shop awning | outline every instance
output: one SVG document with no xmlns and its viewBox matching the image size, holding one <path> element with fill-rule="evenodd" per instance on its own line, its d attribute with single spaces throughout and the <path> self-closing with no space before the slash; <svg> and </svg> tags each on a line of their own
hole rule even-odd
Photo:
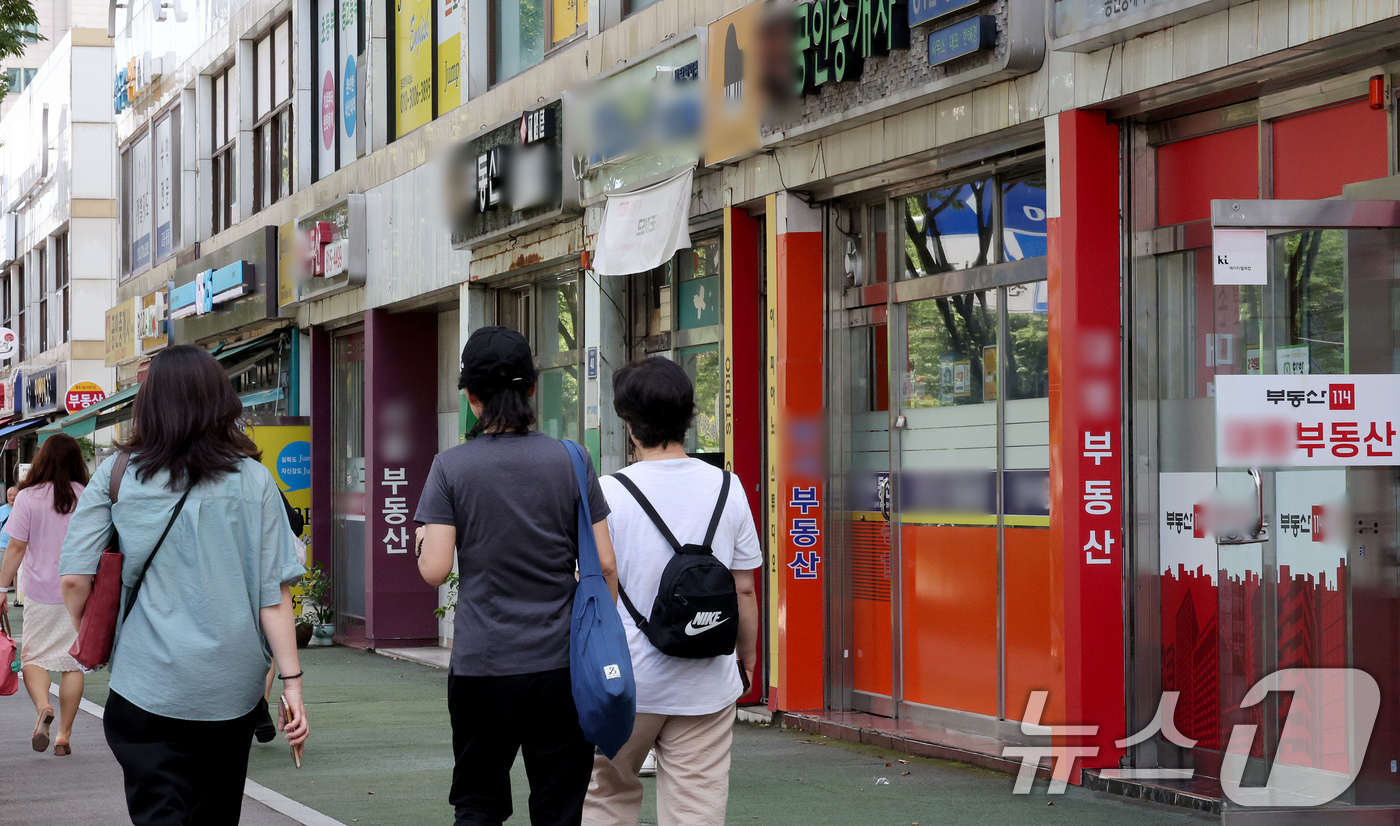
<svg viewBox="0 0 1400 826">
<path fill-rule="evenodd" d="M 285 328 L 245 341 L 228 344 L 221 344 L 209 351 L 221 362 L 226 365 L 241 356 L 245 357 L 259 350 L 271 348 L 279 344 L 286 334 Z"/>
<path fill-rule="evenodd" d="M 693 169 L 688 169 L 681 174 L 664 182 L 637 191 L 608 195 L 593 263 L 595 272 L 601 275 L 624 275 L 647 272 L 670 260 L 677 250 L 691 247 L 688 229 L 692 186 Z"/>
<path fill-rule="evenodd" d="M 139 384 L 116 393 L 92 405 L 78 413 L 67 416 L 41 429 L 39 435 L 41 443 L 50 436 L 61 432 L 76 438 L 93 433 L 99 425 L 107 426 L 115 422 L 99 420 L 107 418 L 104 414 L 115 411 L 133 400 L 139 389 Z M 0 431 L 1 438 L 4 431 Z"/>
<path fill-rule="evenodd" d="M 278 401 L 283 398 L 283 393 L 282 388 L 278 387 L 267 390 L 251 392 L 240 397 L 244 408 L 248 408 L 261 404 Z"/>
<path fill-rule="evenodd" d="M 43 417 L 38 417 L 0 428 L 0 440 L 19 435 L 39 427 L 47 423 L 47 418 Z"/>
</svg>

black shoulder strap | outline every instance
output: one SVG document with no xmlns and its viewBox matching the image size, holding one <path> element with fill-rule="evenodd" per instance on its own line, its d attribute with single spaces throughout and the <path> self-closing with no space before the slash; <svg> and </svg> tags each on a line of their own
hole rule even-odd
<svg viewBox="0 0 1400 826">
<path fill-rule="evenodd" d="M 120 487 L 131 456 L 125 451 L 121 451 L 114 461 L 109 482 L 109 498 L 114 505 L 118 500 Z"/>
<path fill-rule="evenodd" d="M 149 556 L 143 565 L 140 574 L 132 586 L 132 590 L 122 616 L 124 623 L 134 606 L 141 586 L 155 556 L 159 550 L 180 514 L 191 491 L 192 485 L 185 492 L 179 500 L 165 528 Z"/>
<path fill-rule="evenodd" d="M 637 501 L 663 536 L 671 546 L 675 552 L 680 553 L 682 547 L 653 506 L 636 485 L 626 476 L 620 472 L 615 472 L 612 477 L 617 479 L 631 494 Z"/>
<path fill-rule="evenodd" d="M 710 547 L 716 534 L 728 497 L 732 474 L 727 471 L 723 471 L 723 480 L 718 499 L 708 527 L 704 542 L 705 547 Z"/>
</svg>

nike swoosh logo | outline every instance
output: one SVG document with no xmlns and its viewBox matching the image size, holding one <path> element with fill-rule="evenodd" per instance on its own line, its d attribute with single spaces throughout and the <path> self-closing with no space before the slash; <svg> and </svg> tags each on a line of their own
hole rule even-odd
<svg viewBox="0 0 1400 826">
<path fill-rule="evenodd" d="M 688 623 L 684 630 L 687 636 L 694 636 L 700 634 L 718 627 L 728 620 L 727 618 L 715 623 L 703 627 L 697 628 L 692 623 Z"/>
</svg>

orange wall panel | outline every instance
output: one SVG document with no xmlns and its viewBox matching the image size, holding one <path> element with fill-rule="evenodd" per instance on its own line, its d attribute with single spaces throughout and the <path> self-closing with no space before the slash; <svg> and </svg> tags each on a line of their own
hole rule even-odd
<svg viewBox="0 0 1400 826">
<path fill-rule="evenodd" d="M 1008 527 L 1005 532 L 1006 648 L 1006 712 L 1008 719 L 1021 720 L 1032 690 L 1049 690 L 1046 708 L 1040 722 L 1047 724 L 1064 724 L 1064 665 L 1061 657 L 1063 637 L 1055 632 L 1053 587 L 1056 579 L 1050 545 L 1050 532 L 1045 529 Z"/>
<path fill-rule="evenodd" d="M 905 699 L 918 703 L 992 716 L 997 714 L 998 645 L 997 535 L 995 527 L 924 526 L 914 525 L 901 527 L 903 566 L 903 666 Z"/>
</svg>

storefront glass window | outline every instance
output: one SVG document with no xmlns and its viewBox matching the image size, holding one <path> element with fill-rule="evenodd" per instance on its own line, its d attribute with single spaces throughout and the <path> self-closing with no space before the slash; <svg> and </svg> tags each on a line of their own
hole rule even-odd
<svg viewBox="0 0 1400 826">
<path fill-rule="evenodd" d="M 678 252 L 675 262 L 678 273 L 678 328 L 683 330 L 720 324 L 720 284 L 722 271 L 723 253 L 720 237 L 713 237 L 696 243 L 692 248 Z"/>
<path fill-rule="evenodd" d="M 1048 336 L 1048 282 L 1041 281 L 1007 288 L 1007 351 L 1004 382 L 1007 400 L 1041 399 L 1049 397 Z M 995 357 L 987 363 L 995 370 Z M 990 385 L 995 393 L 995 383 Z"/>
<path fill-rule="evenodd" d="M 989 399 L 984 384 L 989 372 L 984 368 L 988 352 L 994 366 L 997 323 L 996 293 L 991 290 L 917 301 L 908 305 L 908 369 L 903 393 L 906 408 L 925 408 L 978 404 L 996 399 L 994 385 Z M 989 375 L 994 380 L 994 368 Z"/>
<path fill-rule="evenodd" d="M 1346 345 L 1346 230 L 1315 230 L 1281 238 L 1288 289 L 1288 346 L 1277 348 L 1275 363 L 1278 374 L 1342 374 L 1347 372 Z"/>
<path fill-rule="evenodd" d="M 1047 252 L 1046 183 L 1044 175 L 1038 173 L 1026 177 L 1004 180 L 1002 186 L 1003 227 L 1002 232 L 1003 260 L 1010 261 L 1046 256 Z"/>
<path fill-rule="evenodd" d="M 537 355 L 543 356 L 569 352 L 581 348 L 579 334 L 581 330 L 579 312 L 578 283 L 575 279 L 542 287 L 539 292 L 540 320 L 540 339 L 537 344 Z"/>
<path fill-rule="evenodd" d="M 555 438 L 582 441 L 579 416 L 580 405 L 579 386 L 579 368 L 575 366 L 541 370 L 538 381 L 540 414 L 540 430 Z"/>
<path fill-rule="evenodd" d="M 918 277 L 993 263 L 993 179 L 987 179 L 948 187 L 906 199 L 906 259 L 907 277 Z"/>
<path fill-rule="evenodd" d="M 721 364 L 718 344 L 704 345 L 680 350 L 680 363 L 695 386 L 696 417 L 694 426 L 687 435 L 685 449 L 689 454 L 723 453 L 723 408 Z"/>
</svg>

